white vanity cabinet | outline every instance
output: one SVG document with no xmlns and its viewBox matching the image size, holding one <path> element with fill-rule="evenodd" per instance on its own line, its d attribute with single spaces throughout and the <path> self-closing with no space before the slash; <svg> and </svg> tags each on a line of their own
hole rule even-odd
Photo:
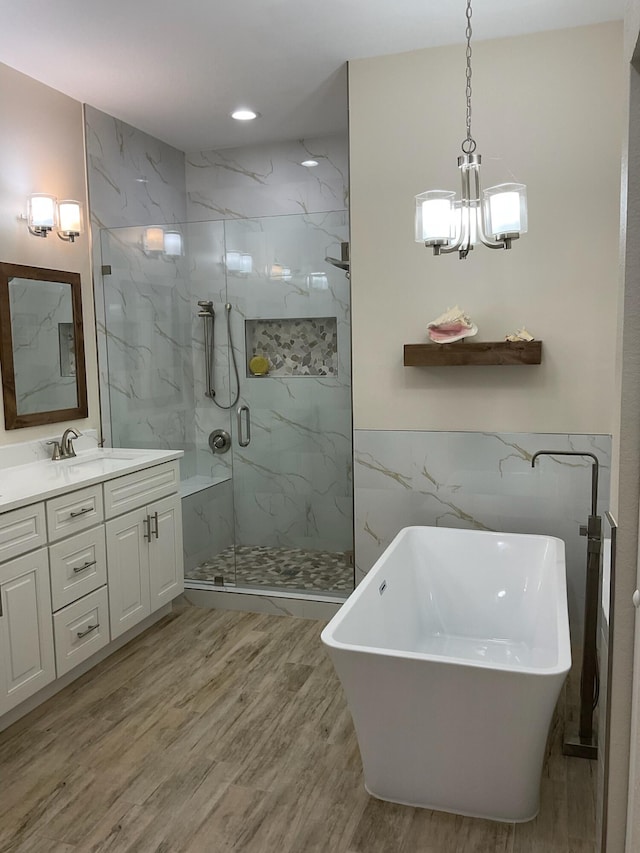
<svg viewBox="0 0 640 853">
<path fill-rule="evenodd" d="M 49 478 L 52 483 L 50 490 L 36 485 L 33 503 L 22 497 L 4 510 L 0 499 L 0 730 L 3 716 L 49 684 L 40 701 L 56 691 L 55 680 L 65 676 L 149 616 L 169 604 L 183 589 L 182 524 L 177 451 L 104 451 L 57 468 L 58 463 L 36 463 L 34 482 Z M 22 488 L 22 471 L 4 476 L 0 468 L 0 481 L 5 500 L 13 479 L 16 491 Z M 136 456 L 143 455 L 147 458 L 138 463 Z"/>
<path fill-rule="evenodd" d="M 181 508 L 179 495 L 175 494 L 147 503 L 143 501 L 174 491 L 177 486 L 177 465 L 168 463 L 153 472 L 153 476 L 145 479 L 135 473 L 105 485 L 105 504 L 108 512 L 113 513 L 137 503 L 145 505 L 106 522 L 106 533 L 111 634 L 115 638 L 178 595 L 184 589 Z"/>
<path fill-rule="evenodd" d="M 47 548 L 43 548 L 0 564 L 0 715 L 4 714 L 54 680 L 56 676 L 54 654 Z"/>
</svg>

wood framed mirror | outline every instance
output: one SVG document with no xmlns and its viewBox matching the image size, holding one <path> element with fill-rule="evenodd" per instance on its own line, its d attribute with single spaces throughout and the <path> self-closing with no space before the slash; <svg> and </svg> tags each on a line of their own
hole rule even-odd
<svg viewBox="0 0 640 853">
<path fill-rule="evenodd" d="M 87 417 L 88 413 L 82 314 L 81 279 L 78 273 L 5 263 L 0 262 L 0 360 L 6 429 L 14 429 Z"/>
</svg>

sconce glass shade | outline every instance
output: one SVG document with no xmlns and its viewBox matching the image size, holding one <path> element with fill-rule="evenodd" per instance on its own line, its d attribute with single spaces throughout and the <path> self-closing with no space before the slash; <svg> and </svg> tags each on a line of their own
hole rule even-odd
<svg viewBox="0 0 640 853">
<path fill-rule="evenodd" d="M 61 238 L 72 241 L 83 232 L 82 207 L 78 201 L 72 200 L 63 200 L 58 203 L 58 233 Z"/>
<path fill-rule="evenodd" d="M 143 248 L 145 252 L 150 254 L 161 253 L 164 251 L 164 229 L 161 227 L 147 227 L 143 233 Z"/>
<path fill-rule="evenodd" d="M 164 252 L 165 256 L 173 258 L 182 256 L 183 252 L 183 242 L 181 233 L 175 230 L 171 230 L 164 233 Z"/>
<path fill-rule="evenodd" d="M 505 183 L 484 190 L 485 220 L 487 231 L 492 237 L 497 238 L 503 235 L 515 234 L 519 235 L 527 232 L 528 228 L 526 185 L 514 183 Z"/>
<path fill-rule="evenodd" d="M 28 210 L 27 214 L 28 226 L 31 232 L 39 236 L 46 236 L 47 232 L 53 229 L 56 225 L 56 205 L 57 201 L 56 197 L 48 194 L 37 193 L 29 196 L 28 201 Z"/>
<path fill-rule="evenodd" d="M 453 204 L 455 196 L 454 192 L 438 190 L 432 190 L 420 194 L 415 197 L 415 241 L 421 243 L 429 245 L 446 243 L 453 237 L 452 231 L 454 227 Z"/>
</svg>

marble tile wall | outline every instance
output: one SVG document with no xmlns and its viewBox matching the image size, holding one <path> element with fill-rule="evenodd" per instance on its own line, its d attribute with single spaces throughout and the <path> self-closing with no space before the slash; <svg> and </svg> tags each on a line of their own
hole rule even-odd
<svg viewBox="0 0 640 853">
<path fill-rule="evenodd" d="M 87 105 L 85 111 L 90 200 L 92 224 L 105 228 L 127 226 L 185 222 L 186 216 L 185 156 L 183 152 L 103 112 Z"/>
<path fill-rule="evenodd" d="M 226 481 L 194 493 L 182 499 L 184 556 L 185 577 L 189 577 L 192 569 L 234 544 L 233 511 L 233 485 L 231 480 Z"/>
<path fill-rule="evenodd" d="M 88 186 L 93 242 L 93 263 L 102 425 L 103 436 L 108 444 L 112 443 L 108 363 L 105 324 L 105 299 L 101 269 L 103 263 L 110 263 L 109 257 L 103 259 L 100 235 L 101 229 L 125 226 L 137 226 L 183 222 L 186 217 L 185 153 L 93 107 L 85 105 L 85 114 Z"/>
<path fill-rule="evenodd" d="M 345 134 L 284 142 L 230 149 L 205 151 L 187 154 L 186 161 L 187 208 L 189 221 L 220 219 L 238 219 L 300 213 L 313 213 L 348 209 L 348 143 Z M 302 166 L 301 161 L 315 158 L 319 165 L 312 169 Z"/>
<path fill-rule="evenodd" d="M 355 536 L 356 580 L 361 579 L 402 527 L 417 524 L 552 535 L 565 540 L 570 620 L 574 642 L 580 642 L 582 632 L 586 559 L 586 539 L 579 535 L 579 526 L 586 523 L 590 510 L 591 488 L 591 463 L 586 459 L 564 457 L 538 458 L 535 469 L 531 469 L 531 455 L 539 449 L 585 450 L 596 454 L 600 462 L 599 513 L 609 508 L 611 437 L 607 435 L 528 434 L 355 430 L 354 439 Z"/>
</svg>

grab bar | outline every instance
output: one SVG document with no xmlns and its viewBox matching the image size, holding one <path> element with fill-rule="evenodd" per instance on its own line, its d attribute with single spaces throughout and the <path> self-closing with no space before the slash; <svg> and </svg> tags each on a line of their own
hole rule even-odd
<svg viewBox="0 0 640 853">
<path fill-rule="evenodd" d="M 237 412 L 237 421 L 238 441 L 239 447 L 246 447 L 250 444 L 251 438 L 251 432 L 250 411 L 248 406 L 243 405 L 238 407 Z M 245 414 L 246 434 L 246 440 L 243 436 L 243 430 L 242 417 L 243 413 Z"/>
</svg>

